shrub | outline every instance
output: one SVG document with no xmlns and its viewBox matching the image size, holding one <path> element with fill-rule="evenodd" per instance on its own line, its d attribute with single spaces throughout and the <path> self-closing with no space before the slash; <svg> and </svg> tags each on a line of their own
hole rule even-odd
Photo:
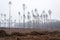
<svg viewBox="0 0 60 40">
<path fill-rule="evenodd" d="M 39 35 L 48 35 L 50 33 L 47 31 L 43 31 L 39 33 L 41 34 Z"/>
<path fill-rule="evenodd" d="M 48 39 L 51 40 L 60 40 L 59 38 L 50 38 L 52 39 Z"/>
<path fill-rule="evenodd" d="M 58 34 L 57 37 L 60 37 L 60 34 Z"/>
<path fill-rule="evenodd" d="M 22 40 L 19 38 L 17 38 L 17 40 Z"/>
<path fill-rule="evenodd" d="M 16 36 L 25 36 L 25 34 L 17 32 L 14 32 L 10 35 L 13 36 L 15 35 Z"/>
<path fill-rule="evenodd" d="M 40 33 L 35 31 L 33 31 L 29 34 L 32 35 L 40 35 Z"/>
<path fill-rule="evenodd" d="M 60 32 L 56 31 L 54 31 L 52 32 L 48 33 L 54 35 L 56 34 L 60 34 Z"/>
<path fill-rule="evenodd" d="M 0 37 L 4 37 L 7 36 L 6 32 L 4 30 L 0 30 Z"/>
</svg>

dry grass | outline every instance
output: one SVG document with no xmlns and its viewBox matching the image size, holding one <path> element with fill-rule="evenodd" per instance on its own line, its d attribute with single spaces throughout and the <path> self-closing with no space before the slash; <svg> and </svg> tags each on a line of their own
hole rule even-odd
<svg viewBox="0 0 60 40">
<path fill-rule="evenodd" d="M 4 30 L 0 30 L 0 40 L 60 40 L 60 31 L 55 30 L 55 31 L 53 30 L 49 31 L 51 30 L 46 31 L 48 30 L 43 31 L 45 30 L 40 31 L 42 30 L 38 29 L 33 29 L 35 30 L 31 29 L 2 29 Z"/>
</svg>

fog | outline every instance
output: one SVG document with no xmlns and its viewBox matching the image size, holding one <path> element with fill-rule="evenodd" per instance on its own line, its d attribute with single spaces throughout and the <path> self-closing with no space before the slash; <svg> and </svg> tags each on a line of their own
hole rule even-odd
<svg viewBox="0 0 60 40">
<path fill-rule="evenodd" d="M 22 7 L 22 4 L 25 4 L 26 6 L 26 12 L 29 11 L 31 12 L 31 10 L 35 10 L 33 9 L 37 8 L 40 15 L 44 9 L 48 15 L 48 10 L 51 9 L 52 11 L 52 16 L 51 14 L 52 17 L 50 18 L 60 20 L 60 0 L 4 0 L 0 0 L 0 13 L 4 13 L 2 14 L 6 13 L 7 14 L 7 18 L 8 20 L 9 12 L 9 3 L 8 5 L 9 1 L 13 2 L 12 3 L 11 8 L 11 16 L 14 16 L 11 18 L 12 20 L 16 19 L 18 23 L 18 18 L 19 20 L 18 16 L 19 18 L 18 14 L 19 10 L 21 13 L 21 17 L 23 13 Z M 26 14 L 28 13 L 25 13 L 25 15 Z M 1 18 L 1 17 L 0 16 L 0 18 Z M 26 18 L 26 20 L 27 20 L 27 19 Z"/>
</svg>

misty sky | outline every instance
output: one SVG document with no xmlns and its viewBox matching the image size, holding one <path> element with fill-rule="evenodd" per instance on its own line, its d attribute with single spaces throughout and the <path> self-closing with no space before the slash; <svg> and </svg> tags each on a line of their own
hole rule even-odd
<svg viewBox="0 0 60 40">
<path fill-rule="evenodd" d="M 52 11 L 52 19 L 56 19 L 60 20 L 60 0 L 4 0 L 0 0 L 0 14 L 3 13 L 3 14 L 6 13 L 7 14 L 7 18 L 8 18 L 9 12 L 9 3 L 8 5 L 9 1 L 13 2 L 12 3 L 11 8 L 11 14 L 13 17 L 12 18 L 13 20 L 16 19 L 18 20 L 19 19 L 18 16 L 19 18 L 18 13 L 20 11 L 22 15 L 23 12 L 22 8 L 22 4 L 24 4 L 25 2 L 26 7 L 26 11 L 30 11 L 30 13 L 33 8 L 33 11 L 36 7 L 38 10 L 39 14 L 41 14 L 44 9 L 48 15 L 48 10 L 51 9 Z M 27 14 L 27 13 L 26 12 L 26 14 Z M 1 18 L 1 17 L 0 16 L 0 18 Z"/>
</svg>

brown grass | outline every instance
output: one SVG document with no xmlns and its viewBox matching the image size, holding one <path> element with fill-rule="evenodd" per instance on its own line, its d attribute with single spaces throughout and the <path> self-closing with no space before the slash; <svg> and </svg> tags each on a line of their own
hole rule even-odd
<svg viewBox="0 0 60 40">
<path fill-rule="evenodd" d="M 46 30 L 34 29 L 35 30 L 31 29 L 1 29 L 0 32 L 0 40 L 60 40 L 60 31 L 56 30 L 55 31 L 53 30 L 49 31 L 51 30 Z"/>
</svg>

